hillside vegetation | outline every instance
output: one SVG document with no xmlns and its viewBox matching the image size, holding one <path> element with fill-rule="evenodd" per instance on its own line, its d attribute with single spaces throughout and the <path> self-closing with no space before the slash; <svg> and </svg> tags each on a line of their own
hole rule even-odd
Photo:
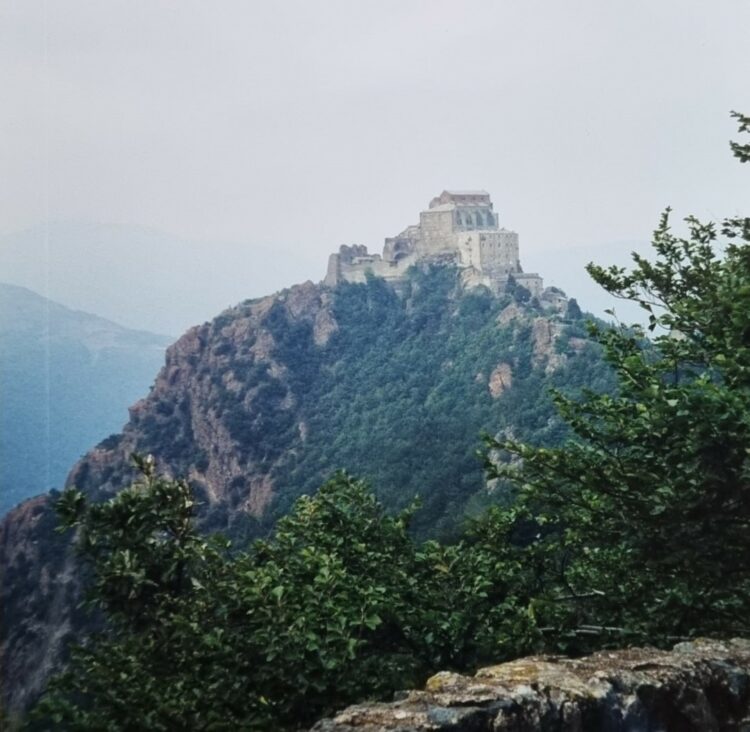
<svg viewBox="0 0 750 732">
<path fill-rule="evenodd" d="M 270 311 L 266 324 L 277 345 L 276 352 L 287 366 L 285 390 L 267 373 L 266 389 L 279 400 L 263 409 L 266 419 L 286 420 L 286 424 L 264 424 L 258 431 L 268 439 L 286 428 L 300 433 L 300 447 L 291 451 L 278 450 L 279 461 L 270 475 L 280 491 L 269 517 L 284 516 L 299 493 L 313 493 L 334 467 L 342 467 L 370 481 L 384 505 L 392 509 L 405 508 L 418 495 L 423 503 L 414 525 L 421 535 L 437 536 L 455 529 L 467 509 L 476 513 L 487 501 L 482 465 L 476 454 L 483 433 L 503 431 L 553 445 L 565 434 L 562 421 L 555 419 L 548 390 L 551 385 L 574 391 L 585 383 L 611 384 L 596 347 L 581 338 L 585 332 L 581 321 L 531 303 L 519 305 L 510 294 L 500 299 L 483 290 L 465 293 L 458 290 L 454 268 L 437 268 L 413 272 L 409 297 L 399 297 L 384 281 L 373 278 L 365 285 L 342 284 L 336 289 L 331 310 L 337 329 L 324 348 L 316 347 L 311 329 L 293 322 L 279 304 Z M 230 432 L 240 444 L 250 447 L 258 443 L 241 406 L 234 402 L 227 414 Z M 295 416 L 283 410 L 283 402 L 291 394 L 298 404 Z"/>
<path fill-rule="evenodd" d="M 533 302 L 523 289 L 498 298 L 485 291 L 462 291 L 454 268 L 437 266 L 414 271 L 400 294 L 379 280 L 331 289 L 307 283 L 230 309 L 211 322 L 192 329 L 168 349 L 166 361 L 148 397 L 135 404 L 123 432 L 105 439 L 76 465 L 66 482 L 97 502 L 111 497 L 135 479 L 130 453 L 152 454 L 166 475 L 187 477 L 195 493 L 198 523 L 204 532 L 222 531 L 243 547 L 249 539 L 266 536 L 302 493 L 312 493 L 340 467 L 368 481 L 387 510 L 403 510 L 419 495 L 423 507 L 412 519 L 411 529 L 418 537 L 456 536 L 465 518 L 509 497 L 507 484 L 486 482 L 478 452 L 483 431 L 554 443 L 566 433 L 563 423 L 556 418 L 548 390 L 553 385 L 574 392 L 583 384 L 612 385 L 595 345 L 586 340 L 581 311 L 557 292 L 551 301 Z M 40 691 L 52 666 L 61 658 L 70 639 L 80 635 L 89 622 L 76 607 L 81 573 L 65 538 L 55 535 L 53 501 L 38 498 L 12 513 L 0 528 L 0 551 L 7 570 L 2 579 L 2 599 L 7 621 L 0 630 L 4 663 L 13 672 L 4 676 L 6 703 L 16 708 Z"/>
<path fill-rule="evenodd" d="M 131 728 L 166 729 L 295 729 L 351 700 L 385 696 L 439 669 L 461 670 L 531 651 L 583 651 L 638 641 L 664 646 L 697 636 L 747 635 L 750 604 L 750 498 L 750 371 L 747 314 L 750 303 L 750 218 L 728 219 L 719 227 L 688 218 L 686 236 L 674 235 L 666 212 L 654 236 L 654 260 L 635 256 L 633 269 L 588 267 L 593 278 L 611 293 L 635 301 L 648 313 L 651 339 L 639 328 L 588 328 L 616 377 L 615 390 L 588 389 L 575 395 L 555 391 L 555 409 L 567 427 L 562 445 L 530 445 L 509 434 L 486 438 L 485 464 L 490 478 L 510 481 L 502 503 L 489 509 L 457 543 L 422 542 L 407 531 L 414 509 L 391 517 L 362 484 L 340 473 L 312 497 L 299 498 L 272 536 L 234 554 L 223 539 L 205 540 L 195 528 L 195 495 L 187 483 L 157 476 L 153 458 L 135 458 L 142 480 L 108 501 L 92 504 L 80 490 L 68 489 L 56 505 L 65 527 L 76 530 L 80 548 L 92 571 L 91 600 L 109 620 L 103 634 L 76 654 L 67 674 L 58 679 L 35 712 L 39 724 L 71 729 Z M 304 360 L 304 331 L 285 341 L 289 322 L 273 323 L 275 343 L 287 343 L 305 367 L 287 383 L 315 383 L 321 366 Z M 367 310 L 384 322 L 377 282 L 367 284 Z M 732 146 L 743 163 L 750 158 L 748 146 Z M 430 308 L 418 332 L 437 322 Z M 499 365 L 493 370 L 507 386 L 508 369 Z M 750 118 L 740 117 L 741 130 L 750 131 Z M 416 298 L 410 316 L 420 316 Z"/>
<path fill-rule="evenodd" d="M 483 432 L 502 432 L 552 445 L 566 430 L 555 416 L 548 388 L 557 387 L 574 392 L 585 384 L 606 388 L 613 383 L 595 344 L 587 340 L 580 309 L 556 303 L 529 301 L 528 292 L 497 297 L 484 290 L 464 292 L 451 265 L 415 269 L 400 293 L 376 277 L 363 284 L 341 284 L 333 290 L 307 283 L 259 300 L 249 301 L 192 330 L 169 350 L 167 361 L 149 397 L 135 406 L 123 433 L 106 440 L 72 472 L 70 483 L 103 494 L 127 485 L 132 475 L 130 453 L 151 454 L 172 474 L 189 476 L 204 507 L 204 528 L 225 530 L 235 537 L 263 535 L 301 494 L 313 492 L 333 471 L 342 467 L 370 481 L 387 508 L 403 508 L 419 495 L 424 504 L 416 529 L 431 537 L 455 529 L 467 509 L 476 511 L 487 499 L 482 465 L 476 454 Z"/>
</svg>

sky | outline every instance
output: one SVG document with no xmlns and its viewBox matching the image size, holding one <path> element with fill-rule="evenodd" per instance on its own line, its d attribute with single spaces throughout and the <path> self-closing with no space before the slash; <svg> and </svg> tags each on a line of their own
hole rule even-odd
<svg viewBox="0 0 750 732">
<path fill-rule="evenodd" d="M 503 226 L 519 232 L 523 265 L 595 309 L 594 296 L 580 267 L 588 260 L 621 261 L 630 249 L 644 247 L 663 207 L 709 219 L 748 212 L 750 171 L 733 160 L 727 148 L 737 129 L 729 110 L 750 110 L 750 4 L 747 0 L 522 0 L 280 0 L 276 2 L 213 0 L 0 0 L 0 280 L 31 287 L 62 302 L 138 327 L 174 334 L 242 299 L 263 295 L 298 281 L 323 278 L 328 254 L 344 243 L 361 243 L 378 252 L 385 238 L 418 221 L 418 213 L 444 188 L 488 189 Z M 97 240 L 90 231 L 111 232 Z"/>
</svg>

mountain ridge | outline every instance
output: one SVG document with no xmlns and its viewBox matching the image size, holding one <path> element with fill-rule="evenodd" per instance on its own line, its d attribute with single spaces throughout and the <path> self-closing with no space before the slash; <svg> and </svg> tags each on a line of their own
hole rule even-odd
<svg viewBox="0 0 750 732">
<path fill-rule="evenodd" d="M 316 261 L 303 250 L 293 247 L 271 247 L 257 241 L 252 244 L 186 237 L 157 229 L 133 225 L 100 222 L 63 220 L 0 235 L 0 270 L 2 278 L 35 291 L 48 293 L 49 298 L 73 308 L 95 313 L 134 329 L 145 327 L 177 336 L 192 325 L 203 322 L 249 293 L 260 293 L 309 277 L 315 270 Z"/>
<path fill-rule="evenodd" d="M 50 299 L 26 287 L 0 281 L 0 336 L 13 332 L 34 331 L 39 332 L 43 330 L 56 337 L 80 334 L 74 331 L 77 326 L 83 334 L 93 339 L 85 344 L 95 351 L 107 346 L 115 346 L 121 343 L 123 338 L 142 340 L 144 346 L 159 347 L 174 340 L 172 335 L 157 333 L 143 329 L 130 328 L 107 318 L 76 308 L 72 308 Z M 108 336 L 108 340 L 97 341 L 96 336 Z M 25 322 L 19 315 L 25 315 Z"/>
<path fill-rule="evenodd" d="M 333 288 L 308 282 L 230 308 L 211 321 L 192 328 L 167 349 L 166 360 L 148 396 L 133 404 L 124 431 L 102 441 L 74 466 L 66 481 L 100 501 L 128 484 L 134 475 L 128 458 L 132 452 L 152 453 L 164 473 L 188 477 L 202 505 L 199 519 L 205 531 L 223 530 L 240 543 L 266 534 L 299 494 L 312 491 L 338 467 L 368 478 L 384 503 L 393 509 L 403 508 L 419 493 L 424 507 L 415 518 L 415 530 L 422 535 L 451 535 L 462 519 L 501 497 L 503 487 L 487 486 L 476 453 L 482 431 L 504 430 L 553 442 L 563 435 L 546 393 L 549 386 L 574 388 L 604 375 L 595 349 L 585 340 L 580 322 L 567 317 L 567 299 L 558 291 L 530 301 L 522 288 L 496 295 L 482 287 L 465 290 L 455 267 L 424 264 L 411 270 L 406 284 L 396 289 L 374 276 L 362 284 L 342 283 Z M 80 636 L 89 621 L 75 608 L 81 581 L 70 543 L 51 534 L 55 519 L 50 498 L 27 501 L 0 524 L 0 557 L 7 568 L 1 592 L 7 619 L 0 642 L 6 672 L 4 695 L 9 708 L 22 709 L 41 691 L 49 674 L 63 660 L 69 640 Z"/>
<path fill-rule="evenodd" d="M 0 365 L 0 388 L 4 403 L 0 421 L 0 483 L 3 487 L 0 514 L 26 496 L 61 485 L 70 466 L 92 443 L 120 427 L 126 416 L 125 407 L 147 389 L 162 360 L 170 337 L 142 331 L 135 331 L 96 315 L 68 308 L 26 288 L 0 282 L 0 346 L 5 357 Z"/>
</svg>

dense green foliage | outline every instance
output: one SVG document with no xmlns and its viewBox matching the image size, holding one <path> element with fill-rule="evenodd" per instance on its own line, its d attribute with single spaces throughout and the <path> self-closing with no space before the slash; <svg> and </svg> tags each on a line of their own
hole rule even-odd
<svg viewBox="0 0 750 732">
<path fill-rule="evenodd" d="M 731 149 L 735 157 L 736 157 L 743 163 L 750 162 L 750 143 L 739 143 L 733 140 L 730 144 Z M 733 111 L 732 116 L 738 120 L 739 132 L 750 132 L 750 116 L 744 115 Z"/>
<path fill-rule="evenodd" d="M 687 218 L 687 238 L 673 234 L 666 213 L 654 235 L 654 262 L 635 255 L 633 271 L 589 265 L 590 275 L 609 292 L 640 304 L 648 314 L 650 341 L 639 328 L 590 329 L 616 374 L 619 388 L 615 395 L 588 391 L 579 399 L 556 395 L 557 408 L 573 432 L 573 438 L 560 448 L 533 447 L 512 441 L 489 441 L 492 448 L 521 459 L 522 467 L 491 461 L 491 473 L 514 479 L 522 488 L 513 510 L 517 519 L 540 529 L 526 553 L 543 567 L 543 590 L 535 604 L 557 643 L 577 649 L 590 645 L 585 639 L 620 644 L 632 640 L 663 643 L 685 636 L 750 633 L 750 254 L 750 219 L 735 218 L 718 227 Z M 742 146 L 734 145 L 735 154 L 744 161 Z"/>
<path fill-rule="evenodd" d="M 454 531 L 467 510 L 476 512 L 485 505 L 483 469 L 475 454 L 482 432 L 511 429 L 517 437 L 555 445 L 566 432 L 560 420 L 556 420 L 548 392 L 549 386 L 573 390 L 592 382 L 606 388 L 611 385 L 597 349 L 590 346 L 576 350 L 566 345 L 571 334 L 585 335 L 580 325 L 569 323 L 559 343 L 569 362 L 550 374 L 533 365 L 532 325 L 534 317 L 562 317 L 527 304 L 521 320 L 503 326 L 495 318 L 513 299 L 496 297 L 484 290 L 463 293 L 458 286 L 455 267 L 436 267 L 412 272 L 407 294 L 398 294 L 384 281 L 373 277 L 365 284 L 342 283 L 334 292 L 334 316 L 339 328 L 324 348 L 314 344 L 310 324 L 291 321 L 281 303 L 272 308 L 265 321 L 276 342 L 274 356 L 288 367 L 283 382 L 256 364 L 243 366 L 241 354 L 236 354 L 232 372 L 255 394 L 251 411 L 236 394 L 227 393 L 223 401 L 230 431 L 244 451 L 265 464 L 273 464 L 272 479 L 277 489 L 274 508 L 265 519 L 266 529 L 287 512 L 298 495 L 315 491 L 328 474 L 342 466 L 369 481 L 386 507 L 404 509 L 418 494 L 424 502 L 413 527 L 421 536 L 444 536 Z M 487 379 L 501 361 L 513 365 L 513 388 L 496 400 L 490 395 Z M 278 408 L 291 395 L 296 405 L 294 411 Z M 299 440 L 298 422 L 306 424 L 305 440 Z"/>
<path fill-rule="evenodd" d="M 464 669 L 538 648 L 576 650 L 635 641 L 665 644 L 684 636 L 750 634 L 750 219 L 726 220 L 720 230 L 727 241 L 719 248 L 717 227 L 689 219 L 686 239 L 672 234 L 666 213 L 654 236 L 655 261 L 636 256 L 634 269 L 588 267 L 593 278 L 611 293 L 639 303 L 649 315 L 650 339 L 640 327 L 589 328 L 618 380 L 615 392 L 589 388 L 576 396 L 557 391 L 554 401 L 571 434 L 562 446 L 531 446 L 512 439 L 488 438 L 487 466 L 491 477 L 509 480 L 518 487 L 505 506 L 492 508 L 458 544 L 420 543 L 407 531 L 414 507 L 390 517 L 363 484 L 339 473 L 312 497 L 301 497 L 269 538 L 236 555 L 220 539 L 203 539 L 193 524 L 195 499 L 187 483 L 157 477 L 151 458 L 138 461 L 144 480 L 103 503 L 90 503 L 79 491 L 67 490 L 58 504 L 65 528 L 78 530 L 80 547 L 93 573 L 92 602 L 107 614 L 106 630 L 82 650 L 37 709 L 36 724 L 57 729 L 292 729 L 354 699 L 386 696 L 396 688 L 417 683 L 436 668 Z M 428 300 L 445 296 L 453 286 L 447 278 L 445 291 L 431 287 L 423 313 L 416 298 L 406 326 L 383 285 L 341 289 L 363 330 L 348 333 L 366 353 L 374 331 L 397 360 L 372 364 L 385 374 L 373 397 L 387 407 L 409 405 L 398 383 L 419 394 L 415 404 L 441 399 L 439 387 L 424 395 L 399 356 L 412 365 L 418 356 L 398 350 L 413 321 L 419 324 L 409 348 L 431 347 L 432 359 L 469 349 L 475 368 L 498 363 L 494 340 L 462 341 L 458 335 L 422 342 L 418 334 L 439 331 L 447 311 Z M 301 363 L 291 382 L 350 388 L 345 371 L 327 383 L 320 362 L 308 361 L 305 329 L 293 332 L 279 309 L 274 332 L 282 348 L 299 349 L 286 362 Z M 472 334 L 482 334 L 492 302 L 480 295 L 460 302 L 458 317 L 475 318 Z M 433 451 L 451 452 L 445 425 L 418 420 L 414 427 Z M 353 445 L 360 439 L 355 412 L 327 417 Z M 270 408 L 282 394 L 270 384 L 265 395 Z M 323 412 L 334 406 L 312 385 Z M 396 453 L 424 480 L 421 466 Z M 380 440 L 375 419 L 369 433 Z M 732 148 L 744 162 L 743 146 Z M 374 325 L 391 318 L 384 331 Z M 371 398 L 351 392 L 350 400 Z M 571 304 L 569 318 L 581 316 Z"/>
<path fill-rule="evenodd" d="M 69 672 L 57 680 L 35 713 L 35 726 L 46 729 L 280 729 L 310 723 L 317 717 L 359 697 L 384 697 L 398 688 L 420 683 L 433 668 L 466 668 L 524 647 L 533 629 L 525 604 L 511 587 L 524 587 L 526 568 L 516 560 L 505 530 L 493 525 L 467 543 L 446 547 L 434 542 L 416 543 L 407 530 L 413 509 L 391 518 L 362 483 L 339 473 L 312 498 L 300 498 L 269 541 L 257 541 L 246 553 L 230 554 L 227 542 L 202 538 L 193 525 L 194 500 L 187 483 L 157 477 L 150 459 L 140 460 L 143 480 L 104 503 L 90 505 L 79 491 L 67 490 L 58 503 L 64 526 L 79 530 L 79 547 L 93 572 L 90 601 L 107 614 L 107 630 L 75 653 Z"/>
</svg>

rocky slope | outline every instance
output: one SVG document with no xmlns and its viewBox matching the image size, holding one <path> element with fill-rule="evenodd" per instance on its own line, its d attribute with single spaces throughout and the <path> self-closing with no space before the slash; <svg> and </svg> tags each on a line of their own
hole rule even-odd
<svg viewBox="0 0 750 732">
<path fill-rule="evenodd" d="M 341 712 L 333 719 L 321 721 L 314 728 L 315 732 L 423 732 L 439 730 L 454 732 L 598 732 L 653 731 L 674 732 L 701 732 L 738 731 L 750 729 L 750 641 L 737 639 L 728 642 L 700 641 L 679 644 L 670 652 L 647 649 L 601 652 L 577 660 L 557 657 L 532 657 L 482 669 L 472 677 L 442 672 L 428 680 L 424 691 L 405 692 L 401 700 L 391 704 L 377 703 L 356 705 Z"/>
<path fill-rule="evenodd" d="M 385 503 L 397 509 L 421 493 L 424 503 L 416 527 L 424 535 L 451 532 L 462 517 L 491 501 L 476 454 L 481 430 L 511 430 L 520 438 L 553 441 L 563 435 L 546 395 L 548 386 L 575 387 L 606 377 L 594 349 L 580 338 L 580 325 L 565 323 L 558 297 L 522 305 L 482 292 L 465 293 L 458 289 L 455 269 L 441 268 L 415 273 L 409 287 L 398 295 L 381 280 L 329 289 L 309 282 L 256 301 L 248 301 L 191 330 L 168 349 L 166 361 L 148 397 L 133 405 L 124 431 L 101 442 L 74 467 L 66 481 L 96 498 L 105 498 L 131 482 L 131 452 L 154 454 L 163 472 L 189 477 L 201 501 L 200 521 L 206 530 L 223 529 L 240 542 L 268 531 L 299 494 L 313 490 L 339 466 L 369 478 Z M 0 566 L 4 566 L 0 597 L 5 615 L 0 638 L 5 699 L 10 708 L 20 709 L 39 693 L 50 670 L 63 657 L 68 639 L 80 636 L 85 619 L 76 608 L 79 573 L 67 539 L 55 535 L 51 501 L 40 497 L 19 506 L 0 525 Z"/>
</svg>

